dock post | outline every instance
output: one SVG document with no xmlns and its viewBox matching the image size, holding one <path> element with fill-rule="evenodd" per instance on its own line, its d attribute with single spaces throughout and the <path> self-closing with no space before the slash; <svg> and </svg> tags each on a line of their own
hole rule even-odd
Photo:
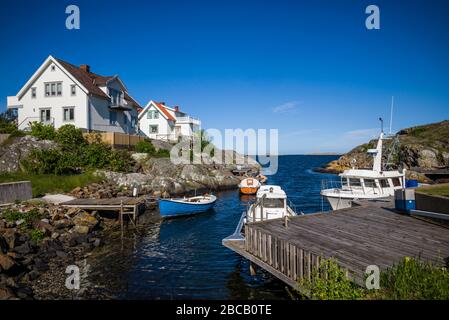
<svg viewBox="0 0 449 320">
<path fill-rule="evenodd" d="M 250 262 L 249 268 L 250 274 L 251 276 L 255 276 L 257 274 L 256 271 L 256 267 L 253 262 Z"/>
<path fill-rule="evenodd" d="M 286 214 L 284 217 L 284 224 L 285 228 L 288 228 L 288 217 Z"/>
<path fill-rule="evenodd" d="M 121 226 L 122 238 L 123 236 L 124 227 L 123 214 L 124 213 L 123 210 L 124 210 L 123 207 L 123 201 L 121 201 L 120 204 L 120 220 Z"/>
</svg>

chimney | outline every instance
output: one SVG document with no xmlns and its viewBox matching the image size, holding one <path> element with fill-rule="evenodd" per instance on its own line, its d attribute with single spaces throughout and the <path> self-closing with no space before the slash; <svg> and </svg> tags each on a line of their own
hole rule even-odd
<svg viewBox="0 0 449 320">
<path fill-rule="evenodd" d="M 179 106 L 175 106 L 174 108 L 175 112 L 179 112 Z"/>
<path fill-rule="evenodd" d="M 88 73 L 90 73 L 90 66 L 85 64 L 81 65 L 80 64 L 80 69 Z"/>
</svg>

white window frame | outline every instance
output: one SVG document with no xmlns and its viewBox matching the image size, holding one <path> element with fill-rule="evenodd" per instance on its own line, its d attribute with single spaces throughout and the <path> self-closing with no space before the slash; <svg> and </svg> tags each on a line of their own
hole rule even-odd
<svg viewBox="0 0 449 320">
<path fill-rule="evenodd" d="M 39 118 L 40 122 L 46 124 L 51 123 L 51 108 L 46 107 L 44 108 L 39 108 Z M 45 119 L 43 120 L 42 116 L 42 112 L 45 111 Z M 48 112 L 48 121 L 47 118 L 47 110 Z"/>
<path fill-rule="evenodd" d="M 37 94 L 36 93 L 36 87 L 32 87 L 31 90 L 31 97 L 32 99 L 36 99 Z"/>
<path fill-rule="evenodd" d="M 117 113 L 113 111 L 109 111 L 109 124 L 112 126 L 116 126 L 117 124 Z M 115 118 L 113 121 L 112 117 L 112 115 L 113 113 Z"/>
<path fill-rule="evenodd" d="M 74 84 L 73 83 L 70 87 L 71 96 L 76 96 L 76 85 Z"/>
<path fill-rule="evenodd" d="M 74 122 L 75 120 L 75 107 L 71 106 L 66 106 L 68 107 L 63 107 L 63 122 Z M 70 119 L 70 111 L 72 111 L 73 119 Z M 68 110 L 68 113 L 69 119 L 66 118 L 66 110 Z"/>
<path fill-rule="evenodd" d="M 45 97 L 62 97 L 62 82 L 60 81 L 56 81 L 58 82 L 48 82 L 44 83 L 45 91 Z"/>
<path fill-rule="evenodd" d="M 158 134 L 159 132 L 157 123 L 156 125 L 150 125 L 149 128 L 149 133 L 152 134 Z M 153 132 L 152 128 L 154 127 L 156 128 L 156 132 Z"/>
</svg>

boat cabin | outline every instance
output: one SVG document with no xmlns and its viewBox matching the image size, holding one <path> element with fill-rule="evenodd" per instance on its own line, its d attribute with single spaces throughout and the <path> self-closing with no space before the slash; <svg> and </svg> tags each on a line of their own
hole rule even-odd
<svg viewBox="0 0 449 320">
<path fill-rule="evenodd" d="M 375 172 L 370 170 L 356 170 L 348 170 L 340 175 L 341 181 L 342 191 L 351 191 L 355 193 L 382 195 L 391 196 L 389 195 L 394 195 L 394 190 L 399 189 L 403 187 L 403 179 L 404 175 L 396 171 Z"/>
<path fill-rule="evenodd" d="M 252 222 L 280 218 L 284 217 L 286 215 L 292 215 L 292 211 L 287 204 L 287 198 L 286 193 L 278 186 L 270 185 L 266 185 L 260 187 L 256 195 L 257 198 L 256 203 L 250 206 L 247 214 L 247 218 L 248 222 Z"/>
</svg>

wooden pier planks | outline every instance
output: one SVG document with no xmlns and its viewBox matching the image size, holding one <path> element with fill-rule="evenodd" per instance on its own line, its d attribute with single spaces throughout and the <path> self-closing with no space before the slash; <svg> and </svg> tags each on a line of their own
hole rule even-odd
<svg viewBox="0 0 449 320">
<path fill-rule="evenodd" d="M 157 205 L 157 199 L 152 197 L 115 197 L 117 198 L 94 199 L 77 199 L 61 203 L 62 206 L 73 208 L 77 208 L 85 210 L 110 211 L 118 211 L 120 221 L 123 226 L 123 217 L 126 215 L 130 216 L 132 220 L 131 220 L 135 225 L 137 222 L 137 218 L 140 211 L 143 207 L 147 208 L 155 208 Z"/>
<path fill-rule="evenodd" d="M 367 204 L 330 213 L 320 213 L 290 218 L 287 229 L 282 219 L 251 223 L 245 226 L 245 240 L 238 245 L 224 241 L 224 245 L 254 262 L 288 284 L 295 287 L 300 278 L 310 278 L 313 266 L 318 266 L 320 259 L 336 258 L 341 267 L 347 269 L 351 278 L 359 284 L 363 284 L 364 273 L 368 265 L 376 265 L 383 269 L 391 266 L 406 256 L 417 257 L 442 265 L 446 262 L 443 260 L 449 256 L 449 229 L 445 227 L 418 219 L 407 215 L 399 214 L 393 211 L 390 203 L 371 205 Z"/>
</svg>

